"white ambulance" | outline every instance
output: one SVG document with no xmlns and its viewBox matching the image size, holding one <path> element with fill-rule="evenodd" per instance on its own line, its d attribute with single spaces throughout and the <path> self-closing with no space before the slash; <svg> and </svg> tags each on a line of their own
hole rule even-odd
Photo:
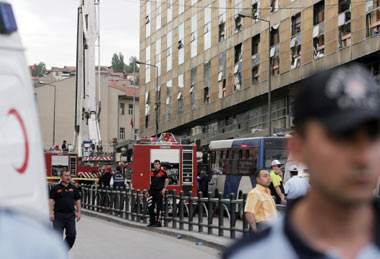
<svg viewBox="0 0 380 259">
<path fill-rule="evenodd" d="M 56 234 L 52 232 L 49 222 L 48 197 L 45 168 L 40 130 L 30 72 L 25 58 L 24 49 L 21 43 L 12 7 L 7 0 L 0 0 L 0 173 L 1 177 L 0 186 L 0 236 L 4 237 L 0 245 L 0 253 L 2 258 L 67 258 L 67 251 L 63 244 Z"/>
</svg>

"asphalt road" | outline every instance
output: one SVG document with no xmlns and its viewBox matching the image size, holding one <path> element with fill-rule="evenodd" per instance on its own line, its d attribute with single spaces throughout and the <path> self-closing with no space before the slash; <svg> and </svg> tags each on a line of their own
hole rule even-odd
<svg viewBox="0 0 380 259">
<path fill-rule="evenodd" d="M 201 259 L 205 258 L 209 259 L 221 257 L 218 250 L 203 246 L 199 246 L 192 242 L 147 231 L 145 228 L 140 229 L 130 228 L 87 216 L 83 216 L 81 220 L 77 224 L 77 238 L 73 248 L 70 252 L 70 259 L 92 259 L 115 258 L 119 259 L 124 258 L 142 258 L 147 259 L 151 258 L 158 259 L 182 259 L 193 258 Z"/>
</svg>

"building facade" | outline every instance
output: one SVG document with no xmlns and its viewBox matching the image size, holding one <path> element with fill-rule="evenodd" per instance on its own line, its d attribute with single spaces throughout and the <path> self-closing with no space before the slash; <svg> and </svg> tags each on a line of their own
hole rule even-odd
<svg viewBox="0 0 380 259">
<path fill-rule="evenodd" d="M 169 131 L 181 136 L 187 136 L 200 147 L 208 145 L 211 140 L 253 136 L 268 136 L 268 104 L 269 74 L 271 78 L 271 118 L 272 132 L 286 132 L 292 127 L 291 106 L 296 89 L 302 86 L 302 80 L 319 70 L 324 70 L 354 61 L 366 64 L 377 78 L 379 74 L 380 39 L 378 35 L 380 27 L 380 0 L 358 1 L 346 0 L 214 0 L 165 0 L 161 1 L 142 1 L 140 7 L 140 61 L 151 65 L 140 65 L 140 135 L 151 136 L 157 133 Z M 238 14 L 246 14 L 253 18 L 243 18 Z M 251 19 L 256 17 L 262 20 Z"/>
<path fill-rule="evenodd" d="M 67 140 L 67 144 L 72 144 L 74 139 L 75 99 L 75 76 L 62 80 L 49 84 L 43 84 L 35 88 L 35 96 L 38 109 L 44 147 L 47 148 L 62 144 L 63 140 Z M 100 130 L 102 141 L 103 151 L 108 152 L 112 152 L 113 148 L 112 144 L 113 138 L 117 138 L 118 143 L 128 139 L 133 139 L 132 131 L 133 111 L 133 85 L 125 86 L 114 83 L 115 79 L 110 81 L 110 76 L 105 74 L 101 74 L 100 100 L 102 104 L 100 116 Z M 138 103 L 138 88 L 136 87 L 135 92 L 136 96 L 135 101 L 135 117 L 134 126 L 138 129 L 139 112 Z"/>
</svg>

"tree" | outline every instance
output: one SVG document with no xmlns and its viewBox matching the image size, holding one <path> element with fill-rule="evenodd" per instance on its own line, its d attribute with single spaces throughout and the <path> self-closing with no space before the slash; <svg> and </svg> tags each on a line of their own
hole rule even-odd
<svg viewBox="0 0 380 259">
<path fill-rule="evenodd" d="M 32 76 L 35 77 L 41 77 L 45 75 L 46 73 L 46 64 L 43 62 L 39 62 L 38 64 L 34 64 L 31 68 Z"/>
<path fill-rule="evenodd" d="M 115 53 L 113 54 L 112 61 L 112 67 L 114 72 L 124 72 L 125 63 L 124 62 L 124 57 L 122 53 L 120 51 L 119 54 Z"/>
<path fill-rule="evenodd" d="M 138 66 L 134 67 L 135 65 L 135 61 L 138 59 L 134 56 L 131 56 L 129 59 L 129 64 L 125 66 L 125 70 L 128 75 L 128 73 L 139 72 L 139 68 Z"/>
</svg>

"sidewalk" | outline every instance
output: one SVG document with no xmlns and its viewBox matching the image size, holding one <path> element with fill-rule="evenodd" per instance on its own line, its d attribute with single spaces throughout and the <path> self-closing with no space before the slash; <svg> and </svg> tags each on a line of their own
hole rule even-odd
<svg viewBox="0 0 380 259">
<path fill-rule="evenodd" d="M 200 242 L 204 245 L 215 249 L 222 250 L 227 246 L 233 243 L 235 240 L 225 237 L 220 237 L 216 235 L 209 235 L 206 233 L 201 233 L 193 231 L 183 230 L 176 229 L 168 227 L 159 227 L 161 228 L 153 227 L 147 227 L 146 224 L 136 222 L 118 217 L 85 209 L 82 209 L 82 214 L 85 215 L 97 218 L 118 224 L 129 227 L 150 231 L 161 234 L 170 236 L 177 237 L 181 234 L 181 238 L 195 243 Z"/>
</svg>

